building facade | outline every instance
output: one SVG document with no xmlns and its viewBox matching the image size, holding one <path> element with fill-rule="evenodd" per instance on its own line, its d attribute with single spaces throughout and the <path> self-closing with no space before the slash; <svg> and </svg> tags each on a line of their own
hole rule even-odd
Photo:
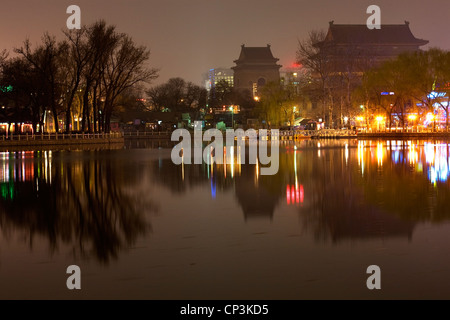
<svg viewBox="0 0 450 320">
<path fill-rule="evenodd" d="M 270 82 L 280 83 L 280 69 L 282 66 L 276 63 L 280 60 L 273 56 L 270 45 L 263 47 L 247 47 L 242 44 L 240 54 L 238 59 L 233 62 L 237 65 L 231 68 L 234 70 L 234 87 L 238 90 L 247 90 L 252 93 L 254 97 L 257 97 L 260 90 L 263 86 Z"/>
<path fill-rule="evenodd" d="M 411 31 L 409 22 L 397 25 L 382 25 L 380 29 L 370 29 L 365 25 L 350 25 L 346 24 L 338 25 L 331 21 L 329 24 L 328 32 L 324 40 L 315 45 L 320 49 L 320 54 L 328 57 L 328 61 L 337 72 L 363 72 L 368 69 L 379 65 L 387 60 L 394 59 L 401 54 L 419 51 L 421 46 L 427 45 L 429 41 L 416 38 Z"/>
<path fill-rule="evenodd" d="M 232 88 L 234 85 L 234 73 L 232 69 L 226 68 L 215 68 L 209 70 L 207 78 L 205 82 L 205 86 L 208 91 L 214 90 L 214 89 L 219 81 L 223 81 L 227 82 Z"/>
</svg>

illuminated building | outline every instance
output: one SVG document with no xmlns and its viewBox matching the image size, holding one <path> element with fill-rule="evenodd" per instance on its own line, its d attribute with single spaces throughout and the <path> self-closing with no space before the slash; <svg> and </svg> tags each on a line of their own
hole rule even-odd
<svg viewBox="0 0 450 320">
<path fill-rule="evenodd" d="M 221 68 L 216 68 L 214 69 L 210 69 L 208 73 L 208 78 L 206 81 L 205 86 L 208 91 L 213 90 L 215 89 L 217 84 L 219 81 L 223 81 L 227 82 L 230 86 L 231 87 L 233 87 L 234 81 L 233 69 Z"/>
<path fill-rule="evenodd" d="M 298 95 L 299 93 L 301 81 L 305 80 L 307 76 L 306 74 L 306 70 L 302 65 L 296 64 L 295 63 L 290 66 L 282 69 L 280 71 L 280 80 L 281 84 L 285 87 L 290 87 L 294 89 L 295 91 L 294 93 Z"/>
</svg>

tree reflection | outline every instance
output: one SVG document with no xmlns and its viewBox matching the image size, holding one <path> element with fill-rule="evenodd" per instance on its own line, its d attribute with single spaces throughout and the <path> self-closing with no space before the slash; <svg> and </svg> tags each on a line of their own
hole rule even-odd
<svg viewBox="0 0 450 320">
<path fill-rule="evenodd" d="M 233 152 L 235 161 L 222 165 L 174 165 L 170 159 L 170 153 L 160 154 L 137 149 L 135 158 L 130 158 L 130 152 L 68 153 L 0 153 L 0 220 L 2 231 L 12 234 L 17 229 L 23 231 L 31 247 L 36 234 L 48 238 L 52 250 L 56 251 L 64 244 L 72 246 L 73 254 L 85 257 L 94 256 L 105 264 L 150 230 L 144 213 L 157 210 L 146 194 L 137 192 L 144 172 L 149 174 L 152 184 L 165 187 L 178 196 L 189 193 L 190 189 L 200 187 L 190 205 L 209 197 L 215 198 L 218 192 L 233 192 L 246 221 L 253 218 L 272 220 L 277 210 L 295 207 L 299 214 L 301 227 L 313 234 L 317 241 L 331 241 L 335 243 L 346 240 L 400 237 L 410 239 L 418 222 L 428 221 L 437 222 L 450 220 L 450 188 L 449 147 L 436 144 L 360 142 L 356 141 L 312 141 L 283 144 L 280 150 L 280 170 L 275 176 L 259 176 L 258 166 L 239 163 L 239 151 Z M 167 199 L 177 201 L 175 196 Z"/>
<path fill-rule="evenodd" d="M 311 227 L 317 240 L 330 240 L 335 243 L 345 240 L 354 240 L 358 239 L 402 237 L 411 238 L 415 223 L 398 217 L 385 210 L 379 204 L 366 201 L 365 186 L 359 179 L 359 172 L 354 148 L 349 149 L 349 158 L 345 157 L 345 149 L 330 149 L 320 155 L 314 153 L 310 153 L 311 160 L 314 165 L 310 182 L 307 188 L 314 195 L 307 211 L 301 211 L 306 226 Z"/>
<path fill-rule="evenodd" d="M 123 187 L 122 183 L 126 171 L 133 170 L 132 166 L 125 167 L 125 163 L 110 157 L 100 157 L 92 156 L 72 159 L 73 153 L 66 156 L 52 154 L 51 152 L 36 153 L 36 157 L 14 159 L 11 152 L 11 158 L 2 161 L 8 164 L 8 168 L 2 168 L 9 173 L 2 176 L 1 187 L 4 191 L 0 200 L 0 225 L 4 234 L 9 235 L 18 230 L 25 236 L 31 249 L 36 235 L 43 236 L 48 239 L 52 253 L 58 250 L 61 244 L 72 246 L 73 255 L 85 258 L 94 257 L 101 262 L 107 264 L 113 259 L 117 259 L 120 251 L 126 249 L 142 236 L 151 230 L 151 226 L 145 219 L 145 212 L 156 210 L 153 204 L 141 195 L 135 193 L 133 189 Z M 18 174 L 23 171 L 25 175 Z"/>
<path fill-rule="evenodd" d="M 375 150 L 381 143 L 368 142 L 360 145 L 361 152 L 358 156 L 366 159 L 364 165 L 359 166 L 365 170 L 365 175 L 361 175 L 357 178 L 364 187 L 364 193 L 368 202 L 375 204 L 387 211 L 405 220 L 416 221 L 442 222 L 450 219 L 450 212 L 449 208 L 450 202 L 449 157 L 450 153 L 448 144 L 436 141 L 431 142 L 425 141 L 387 141 L 382 144 L 382 151 L 375 155 Z M 382 165 L 380 159 L 384 160 Z"/>
</svg>

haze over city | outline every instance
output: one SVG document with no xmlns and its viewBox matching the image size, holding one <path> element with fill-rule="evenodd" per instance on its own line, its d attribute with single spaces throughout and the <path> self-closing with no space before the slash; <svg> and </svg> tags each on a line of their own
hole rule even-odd
<svg viewBox="0 0 450 320">
<path fill-rule="evenodd" d="M 450 254 L 446 254 L 450 240 L 450 82 L 450 0 L 41 0 L 19 0 L 1 3 L 0 32 L 0 300 L 140 300 L 148 315 L 164 314 L 167 319 L 265 315 L 271 319 L 288 319 L 294 314 L 307 314 L 304 302 L 312 300 L 397 300 L 448 299 L 450 295 Z M 139 310 L 119 307 L 99 308 L 102 317 L 108 312 Z M 22 311 L 39 314 L 34 305 Z M 9 304 L 17 314 L 16 304 Z"/>
<path fill-rule="evenodd" d="M 369 16 L 366 12 L 368 5 L 375 4 L 381 6 L 382 24 L 403 24 L 405 20 L 411 22 L 411 29 L 416 37 L 430 41 L 428 47 L 450 48 L 450 41 L 444 29 L 448 26 L 447 17 L 450 12 L 450 2 L 443 0 L 417 1 L 389 1 L 321 0 L 317 1 L 287 0 L 206 1 L 202 0 L 185 1 L 177 0 L 162 1 L 150 0 L 137 0 L 127 1 L 119 0 L 35 1 L 28 0 L 17 2 L 11 2 L 2 7 L 2 19 L 0 19 L 0 49 L 7 49 L 13 55 L 12 48 L 21 46 L 27 37 L 35 44 L 39 42 L 45 31 L 60 37 L 66 25 L 67 18 L 66 9 L 70 4 L 77 4 L 81 9 L 82 24 L 87 25 L 100 19 L 117 26 L 118 31 L 128 33 L 138 44 L 142 44 L 151 49 L 150 66 L 160 69 L 159 76 L 152 84 L 162 83 L 173 77 L 179 77 L 203 86 L 203 75 L 211 68 L 224 67 L 228 68 L 234 66 L 233 61 L 239 57 L 241 43 L 247 46 L 264 46 L 271 43 L 274 56 L 280 59 L 279 63 L 285 67 L 294 63 L 298 40 L 307 37 L 309 31 L 316 29 L 327 30 L 329 21 L 341 24 L 364 24 Z"/>
</svg>

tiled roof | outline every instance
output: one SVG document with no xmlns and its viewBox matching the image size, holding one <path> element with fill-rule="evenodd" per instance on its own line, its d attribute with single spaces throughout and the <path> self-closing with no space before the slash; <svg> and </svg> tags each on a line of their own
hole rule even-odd
<svg viewBox="0 0 450 320">
<path fill-rule="evenodd" d="M 265 47 L 245 47 L 245 45 L 242 45 L 242 47 L 240 55 L 238 61 L 261 60 L 271 60 L 275 61 L 279 60 L 275 58 L 274 57 L 271 51 L 270 44 Z"/>
<path fill-rule="evenodd" d="M 355 43 L 362 44 L 382 44 L 413 45 L 417 45 L 421 46 L 427 44 L 428 41 L 416 38 L 411 32 L 408 21 L 401 25 L 381 25 L 381 29 L 370 29 L 365 25 L 337 25 L 330 21 L 330 25 L 328 33 L 324 42 L 330 42 L 340 44 L 351 44 Z"/>
</svg>

